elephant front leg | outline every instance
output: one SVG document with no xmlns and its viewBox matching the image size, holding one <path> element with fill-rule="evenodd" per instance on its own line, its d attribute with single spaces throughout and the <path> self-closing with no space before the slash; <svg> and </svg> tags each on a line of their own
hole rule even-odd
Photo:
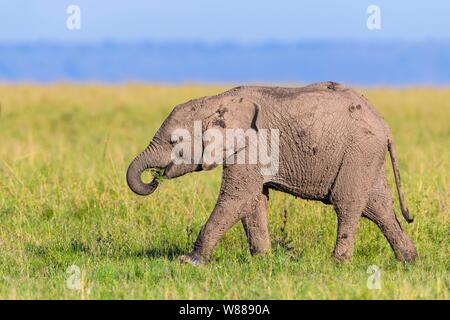
<svg viewBox="0 0 450 320">
<path fill-rule="evenodd" d="M 209 260 L 210 256 L 218 241 L 224 234 L 227 231 L 238 221 L 242 218 L 243 212 L 240 210 L 243 205 L 242 200 L 232 200 L 228 199 L 226 200 L 221 196 L 206 224 L 202 228 L 194 245 L 194 248 L 192 252 L 186 255 L 180 257 L 181 262 L 188 263 L 196 266 L 206 262 Z"/>
<path fill-rule="evenodd" d="M 266 252 L 270 250 L 270 238 L 268 230 L 267 204 L 268 200 L 268 188 L 263 186 L 263 191 L 257 199 L 251 209 L 249 213 L 245 215 L 242 219 L 243 226 L 247 236 L 250 251 L 252 255 L 258 254 Z"/>
<path fill-rule="evenodd" d="M 266 203 L 267 199 L 261 198 L 263 189 L 263 181 L 258 167 L 254 166 L 231 165 L 229 166 L 224 166 L 222 184 L 220 194 L 215 207 L 208 220 L 201 230 L 195 243 L 193 251 L 189 254 L 182 256 L 180 261 L 196 265 L 200 264 L 208 261 L 212 252 L 220 238 L 232 227 L 240 220 L 244 219 L 244 225 L 248 225 L 250 244 L 255 246 L 255 251 L 266 249 L 268 247 L 267 221 L 265 211 L 260 208 L 265 208 L 266 204 L 259 208 L 261 200 L 265 201 Z M 258 207 L 258 214 L 253 214 L 251 207 Z"/>
</svg>

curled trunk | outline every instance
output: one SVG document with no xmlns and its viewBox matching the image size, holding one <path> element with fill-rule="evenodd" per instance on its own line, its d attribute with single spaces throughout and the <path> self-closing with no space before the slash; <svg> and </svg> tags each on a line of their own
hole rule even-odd
<svg viewBox="0 0 450 320">
<path fill-rule="evenodd" d="M 144 196 L 149 195 L 155 191 L 158 186 L 158 182 L 155 177 L 150 183 L 143 183 L 141 176 L 144 171 L 155 167 L 151 160 L 149 156 L 149 150 L 148 148 L 134 159 L 128 168 L 126 177 L 128 185 L 132 191 L 139 195 Z"/>
</svg>

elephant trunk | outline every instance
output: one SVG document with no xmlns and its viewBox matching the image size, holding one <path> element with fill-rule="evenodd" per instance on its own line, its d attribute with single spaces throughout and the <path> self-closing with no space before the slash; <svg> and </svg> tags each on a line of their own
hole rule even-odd
<svg viewBox="0 0 450 320">
<path fill-rule="evenodd" d="M 133 192 L 139 195 L 144 196 L 149 195 L 155 191 L 158 186 L 158 181 L 155 177 L 150 183 L 144 183 L 141 178 L 142 173 L 146 170 L 152 168 L 156 167 L 153 160 L 151 156 L 149 156 L 151 147 L 149 146 L 139 155 L 132 161 L 127 171 L 126 177 L 128 185 Z"/>
</svg>

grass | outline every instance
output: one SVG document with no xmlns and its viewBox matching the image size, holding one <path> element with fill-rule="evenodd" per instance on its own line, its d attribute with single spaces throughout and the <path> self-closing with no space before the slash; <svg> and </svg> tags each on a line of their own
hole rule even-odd
<svg viewBox="0 0 450 320">
<path fill-rule="evenodd" d="M 220 170 L 191 174 L 175 180 L 165 181 L 151 197 L 143 198 L 132 194 L 125 182 L 126 168 L 133 157 L 145 147 L 172 107 L 191 98 L 221 92 L 224 88 L 209 86 L 155 86 L 133 85 L 109 86 L 60 84 L 48 86 L 22 85 L 0 85 L 0 299 L 177 299 L 420 299 L 449 299 L 449 203 L 450 89 L 366 89 L 362 90 L 387 120 L 393 131 L 407 203 L 416 221 L 408 226 L 400 216 L 396 199 L 396 209 L 403 226 L 416 244 L 420 258 L 410 266 L 396 262 L 388 244 L 374 224 L 363 219 L 359 225 L 355 254 L 352 263 L 337 265 L 330 260 L 336 233 L 336 217 L 331 207 L 315 202 L 308 202 L 277 192 L 270 192 L 270 225 L 273 250 L 269 255 L 251 258 L 241 225 L 236 226 L 221 240 L 209 265 L 196 268 L 178 263 L 176 257 L 189 251 L 196 236 L 214 206 L 220 183 Z M 377 265 L 381 271 L 381 290 L 369 290 L 366 285 L 369 265 Z M 69 289 L 66 284 L 75 273 L 67 269 L 72 265 L 80 267 L 80 290 Z M 390 183 L 393 188 L 392 172 L 389 168 Z"/>
</svg>

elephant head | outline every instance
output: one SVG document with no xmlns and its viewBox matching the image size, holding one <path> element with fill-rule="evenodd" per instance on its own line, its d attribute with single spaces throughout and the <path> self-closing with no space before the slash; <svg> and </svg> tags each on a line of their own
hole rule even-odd
<svg viewBox="0 0 450 320">
<path fill-rule="evenodd" d="M 203 140 L 203 133 L 207 130 L 213 128 L 223 131 L 227 128 L 247 129 L 252 128 L 256 129 L 256 120 L 258 116 L 259 106 L 254 102 L 242 96 L 239 88 L 216 96 L 199 98 L 177 106 L 174 109 L 163 123 L 146 149 L 131 162 L 127 172 L 127 182 L 132 191 L 139 195 L 150 195 L 158 186 L 158 181 L 155 177 L 150 183 L 144 183 L 141 178 L 142 173 L 148 169 L 164 170 L 163 177 L 169 179 L 181 176 L 187 173 L 202 170 L 209 170 L 215 167 L 214 163 L 205 163 L 202 159 L 202 154 L 208 142 Z M 182 143 L 191 145 L 190 162 L 180 163 L 173 160 L 178 157 L 186 157 L 186 155 L 180 154 L 180 150 L 187 149 L 176 149 L 176 145 Z M 200 152 L 200 158 L 196 153 Z"/>
</svg>

